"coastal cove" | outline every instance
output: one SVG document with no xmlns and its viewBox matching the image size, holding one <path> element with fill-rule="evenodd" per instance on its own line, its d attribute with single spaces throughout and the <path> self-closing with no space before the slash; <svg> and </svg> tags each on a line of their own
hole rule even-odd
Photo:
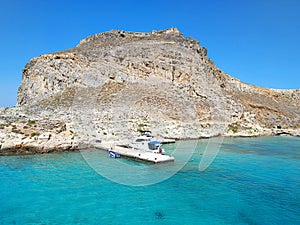
<svg viewBox="0 0 300 225">
<path fill-rule="evenodd" d="M 116 182 L 115 177 L 102 176 L 113 170 L 120 176 L 129 176 L 134 180 L 139 179 L 132 174 L 128 174 L 131 170 L 123 170 L 116 168 L 111 168 L 113 164 L 125 165 L 137 171 L 157 172 L 165 173 L 176 162 L 160 166 L 123 159 L 111 159 L 102 151 L 83 151 L 76 152 L 29 155 L 0 156 L 0 224 L 110 224 L 242 224 L 281 224 L 294 225 L 300 221 L 299 211 L 300 147 L 300 137 L 283 137 L 231 138 L 224 138 L 219 153 L 210 166 L 204 171 L 199 171 L 199 164 L 206 146 L 213 139 L 202 139 L 197 141 L 197 149 L 187 156 L 188 149 L 178 154 L 177 163 L 183 158 L 189 158 L 188 162 L 182 168 L 169 178 L 153 184 L 140 186 L 124 185 Z M 86 161 L 87 153 L 94 162 L 98 161 L 106 167 L 93 168 L 91 162 Z M 163 146 L 167 153 L 171 153 L 177 144 L 170 144 Z M 183 141 L 182 146 L 191 146 L 192 141 Z"/>
<path fill-rule="evenodd" d="M 300 225 L 300 0 L 278 1 L 267 0 L 239 1 L 214 0 L 210 1 L 101 1 L 13 0 L 1 2 L 0 13 L 1 32 L 0 75 L 0 225 Z"/>
<path fill-rule="evenodd" d="M 74 48 L 38 56 L 28 61 L 22 72 L 22 80 L 18 90 L 17 105 L 13 107 L 0 108 L 0 225 L 18 225 L 129 224 L 164 224 L 269 225 L 294 225 L 299 223 L 300 137 L 300 89 L 284 90 L 260 87 L 244 83 L 219 69 L 207 55 L 207 49 L 196 40 L 185 36 L 175 27 L 164 30 L 147 32 L 129 32 L 121 30 L 113 30 L 93 35 L 83 39 Z M 168 140 L 169 144 L 162 145 L 163 140 Z"/>
</svg>

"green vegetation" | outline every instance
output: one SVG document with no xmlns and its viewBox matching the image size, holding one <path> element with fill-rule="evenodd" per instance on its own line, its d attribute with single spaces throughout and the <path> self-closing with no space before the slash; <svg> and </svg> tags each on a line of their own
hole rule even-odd
<svg viewBox="0 0 300 225">
<path fill-rule="evenodd" d="M 142 124 L 138 124 L 138 127 L 144 127 L 148 125 L 146 124 L 140 123 Z"/>
<path fill-rule="evenodd" d="M 34 132 L 33 131 L 30 135 L 31 138 L 36 136 L 38 134 Z"/>
<path fill-rule="evenodd" d="M 205 129 L 210 128 L 210 124 L 208 123 L 204 124 L 201 124 L 201 126 L 200 124 L 201 128 Z"/>
<path fill-rule="evenodd" d="M 243 112 L 240 118 L 240 119 L 244 119 L 245 117 L 244 113 Z"/>
<path fill-rule="evenodd" d="M 30 126 L 31 126 L 36 124 L 36 121 L 32 120 L 28 120 L 28 123 L 26 123 Z"/>
<path fill-rule="evenodd" d="M 20 130 L 16 128 L 14 128 L 13 127 L 12 132 L 20 134 L 22 134 L 24 133 Z"/>
<path fill-rule="evenodd" d="M 146 130 L 147 130 L 147 126 L 149 125 L 142 123 L 140 124 L 138 124 L 138 129 L 137 130 L 138 132 L 142 132 Z"/>
<path fill-rule="evenodd" d="M 232 131 L 233 133 L 237 133 L 238 131 L 238 125 L 239 124 L 236 123 L 228 125 L 228 131 Z"/>
</svg>

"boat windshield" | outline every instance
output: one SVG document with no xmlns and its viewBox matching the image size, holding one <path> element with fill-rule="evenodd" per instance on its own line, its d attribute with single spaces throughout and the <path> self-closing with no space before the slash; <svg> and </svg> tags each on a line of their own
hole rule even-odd
<svg viewBox="0 0 300 225">
<path fill-rule="evenodd" d="M 138 137 L 135 141 L 135 142 L 139 142 L 150 141 L 151 139 L 151 137 L 143 136 Z"/>
<path fill-rule="evenodd" d="M 140 142 L 147 141 L 146 139 L 136 139 L 135 143 L 136 142 Z"/>
<path fill-rule="evenodd" d="M 159 148 L 161 144 L 159 142 L 155 141 L 151 142 L 150 143 L 149 141 L 148 146 L 150 150 L 155 150 L 159 149 Z"/>
</svg>

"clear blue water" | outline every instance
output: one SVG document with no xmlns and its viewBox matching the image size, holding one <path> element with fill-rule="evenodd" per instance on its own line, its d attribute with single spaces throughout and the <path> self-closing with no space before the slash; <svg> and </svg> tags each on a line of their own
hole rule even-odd
<svg viewBox="0 0 300 225">
<path fill-rule="evenodd" d="M 52 154 L 45 155 L 0 157 L 0 224 L 105 224 L 238 224 L 242 225 L 271 224 L 300 225 L 300 139 L 289 137 L 267 137 L 263 138 L 247 138 L 225 139 L 220 152 L 207 170 L 200 172 L 198 166 L 202 156 L 199 154 L 205 147 L 207 140 L 203 140 L 198 143 L 198 149 L 191 157 L 186 165 L 172 177 L 156 184 L 145 186 L 128 186 L 116 183 L 98 174 L 84 159 L 80 152 L 74 153 Z M 167 170 L 170 164 L 156 167 L 149 164 L 130 161 L 122 158 L 122 163 L 135 166 L 137 170 Z M 103 153 L 101 162 L 107 167 L 112 160 Z M 170 152 L 174 145 L 169 145 L 164 147 Z M 127 171 L 119 171 L 120 176 Z"/>
</svg>

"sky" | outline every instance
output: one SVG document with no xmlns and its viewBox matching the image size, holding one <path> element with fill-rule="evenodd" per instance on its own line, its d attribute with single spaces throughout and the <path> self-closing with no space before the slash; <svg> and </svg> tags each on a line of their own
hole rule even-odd
<svg viewBox="0 0 300 225">
<path fill-rule="evenodd" d="M 0 0 L 0 107 L 16 105 L 17 93 L 22 77 L 22 69 L 31 58 L 44 54 L 76 47 L 80 40 L 94 34 L 112 30 L 118 30 L 148 32 L 176 27 L 187 37 L 192 37 L 199 41 L 201 46 L 207 47 L 210 59 L 223 71 L 237 78 L 246 83 L 270 88 L 291 89 L 300 88 L 300 0 L 196 0 L 174 1 L 153 0 L 149 1 L 135 0 L 105 1 L 87 0 L 83 1 L 67 0 Z"/>
</svg>

